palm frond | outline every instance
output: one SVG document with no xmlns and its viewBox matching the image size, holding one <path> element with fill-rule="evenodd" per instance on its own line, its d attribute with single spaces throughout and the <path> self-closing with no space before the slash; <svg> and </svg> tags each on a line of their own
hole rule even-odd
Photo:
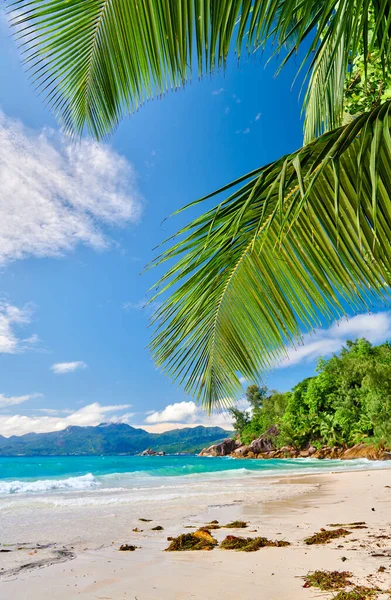
<svg viewBox="0 0 391 600">
<path fill-rule="evenodd" d="M 327 45 L 322 47 L 313 66 L 303 104 L 303 111 L 305 115 L 304 128 L 304 144 L 308 144 L 325 132 L 337 128 L 343 124 L 345 82 L 347 78 L 347 66 L 344 61 L 344 36 L 342 36 L 336 49 Z M 329 69 L 330 54 L 334 54 L 330 71 Z"/>
<path fill-rule="evenodd" d="M 284 358 L 287 345 L 300 343 L 300 333 L 320 326 L 323 317 L 330 322 L 349 312 L 368 311 L 380 299 L 388 301 L 391 267 L 391 134 L 391 106 L 388 102 L 380 108 L 361 116 L 348 125 L 329 132 L 303 148 L 242 178 L 231 185 L 234 191 L 217 206 L 199 217 L 179 232 L 180 239 L 155 259 L 154 266 L 176 260 L 159 282 L 158 295 L 172 292 L 155 314 L 154 321 L 156 328 L 151 347 L 156 362 L 170 377 L 182 384 L 209 409 L 223 404 L 241 389 L 239 374 L 254 382 L 265 371 Z"/>
<path fill-rule="evenodd" d="M 67 131 L 80 134 L 85 126 L 98 138 L 104 136 L 127 114 L 136 110 L 147 100 L 184 85 L 191 77 L 194 67 L 201 74 L 223 67 L 234 35 L 237 39 L 238 54 L 247 33 L 247 25 L 253 30 L 253 37 L 257 37 L 258 22 L 255 18 L 255 10 L 263 13 L 261 0 L 253 4 L 250 0 L 234 0 L 229 2 L 202 0 L 18 0 L 8 3 L 11 12 L 11 24 L 16 28 L 18 40 L 25 46 L 25 54 L 32 78 L 62 122 Z"/>
<path fill-rule="evenodd" d="M 8 0 L 11 21 L 31 72 L 31 77 L 67 131 L 80 135 L 86 126 L 98 139 L 104 136 L 126 115 L 138 109 L 145 101 L 186 84 L 197 70 L 200 76 L 224 67 L 229 53 L 235 50 L 239 57 L 245 48 L 249 53 L 264 49 L 268 42 L 275 44 L 276 53 L 286 48 L 281 66 L 298 50 L 303 41 L 308 41 L 302 67 L 322 64 L 323 79 L 333 79 L 333 64 L 337 56 L 346 69 L 350 58 L 357 50 L 359 42 L 366 37 L 366 48 L 370 51 L 371 42 L 368 37 L 367 16 L 369 7 L 376 3 L 376 39 L 385 57 L 390 50 L 388 0 L 247 0 L 107 0 Z M 333 93 L 333 86 L 329 85 L 329 94 Z"/>
</svg>

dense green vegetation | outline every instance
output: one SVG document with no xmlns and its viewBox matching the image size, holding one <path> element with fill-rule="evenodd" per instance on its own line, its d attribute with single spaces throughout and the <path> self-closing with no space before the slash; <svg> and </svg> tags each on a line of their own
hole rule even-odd
<svg viewBox="0 0 391 600">
<path fill-rule="evenodd" d="M 269 392 L 266 388 L 253 385 L 248 388 L 246 396 L 251 408 L 251 415 L 236 408 L 232 409 L 235 430 L 240 436 L 242 442 L 247 444 L 262 434 L 272 425 L 276 424 L 280 432 L 277 441 L 278 446 L 291 445 L 301 448 L 310 443 L 316 447 L 342 445 L 350 446 L 365 440 L 373 442 L 380 446 L 391 447 L 391 344 L 387 342 L 376 347 L 364 339 L 359 339 L 353 342 L 349 340 L 340 353 L 327 360 L 322 358 L 318 360 L 316 376 L 305 379 L 295 386 L 293 390 L 285 393 Z"/>
</svg>

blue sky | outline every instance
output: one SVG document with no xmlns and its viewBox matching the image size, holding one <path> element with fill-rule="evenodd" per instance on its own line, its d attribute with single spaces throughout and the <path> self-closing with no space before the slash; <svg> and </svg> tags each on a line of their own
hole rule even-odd
<svg viewBox="0 0 391 600">
<path fill-rule="evenodd" d="M 141 309 L 148 289 L 158 277 L 158 271 L 138 274 L 154 255 L 152 249 L 196 212 L 161 222 L 176 209 L 252 169 L 300 146 L 303 137 L 297 86 L 290 91 L 296 66 L 294 62 L 275 79 L 273 63 L 266 68 L 260 56 L 239 64 L 232 58 L 225 73 L 193 84 L 158 101 L 151 102 L 121 125 L 105 146 L 98 146 L 86 138 L 78 147 L 62 140 L 55 120 L 32 89 L 4 20 L 0 23 L 0 78 L 4 84 L 0 93 L 0 174 L 2 181 L 0 199 L 0 341 L 1 380 L 0 395 L 0 436 L 50 430 L 72 424 L 94 424 L 114 418 L 158 431 L 185 423 L 225 424 L 220 415 L 208 420 L 187 396 L 156 371 L 146 348 L 149 339 L 148 312 Z M 284 391 L 314 371 L 314 357 L 322 353 L 338 350 L 344 339 L 365 333 L 376 342 L 386 338 L 391 327 L 388 313 L 378 314 L 317 335 L 289 363 L 268 376 L 267 385 Z"/>
</svg>

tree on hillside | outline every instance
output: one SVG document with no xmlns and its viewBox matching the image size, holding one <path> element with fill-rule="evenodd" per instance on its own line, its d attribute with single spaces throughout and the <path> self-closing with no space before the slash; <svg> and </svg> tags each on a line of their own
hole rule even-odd
<svg viewBox="0 0 391 600">
<path fill-rule="evenodd" d="M 233 419 L 233 427 L 236 433 L 241 435 L 248 425 L 259 413 L 267 396 L 268 392 L 267 388 L 264 386 L 261 387 L 253 383 L 252 385 L 248 386 L 245 393 L 245 398 L 249 405 L 250 410 L 241 410 L 237 407 L 233 406 L 228 409 Z"/>
<path fill-rule="evenodd" d="M 250 414 L 246 411 L 241 411 L 237 406 L 233 406 L 229 408 L 229 412 L 232 417 L 232 425 L 235 432 L 240 436 L 250 422 L 251 420 Z"/>
<path fill-rule="evenodd" d="M 263 386 L 261 387 L 257 385 L 253 384 L 253 385 L 248 386 L 245 395 L 245 397 L 253 411 L 253 412 L 259 410 L 262 406 L 268 392 L 267 387 Z"/>
<path fill-rule="evenodd" d="M 289 394 L 282 394 L 275 391 L 269 391 L 266 386 L 260 387 L 255 384 L 248 386 L 245 397 L 250 406 L 250 410 L 241 411 L 238 407 L 231 407 L 229 410 L 233 418 L 233 426 L 235 431 L 239 436 L 241 441 L 246 444 L 257 438 L 271 427 L 280 421 L 285 411 Z"/>
<path fill-rule="evenodd" d="M 320 325 L 322 315 L 328 322 L 342 316 L 348 305 L 353 311 L 368 310 L 376 300 L 385 299 L 391 280 L 391 108 L 390 99 L 391 0 L 232 0 L 224 2 L 205 0 L 10 0 L 11 22 L 25 48 L 33 78 L 67 131 L 78 137 L 87 128 L 98 140 L 110 132 L 126 114 L 138 109 L 145 101 L 186 84 L 197 70 L 200 76 L 224 68 L 230 53 L 269 51 L 273 44 L 280 57 L 280 68 L 300 50 L 303 57 L 300 69 L 307 72 L 308 87 L 304 100 L 305 122 L 304 147 L 253 171 L 204 198 L 219 197 L 218 203 L 179 232 L 180 239 L 156 258 L 157 266 L 175 259 L 159 282 L 159 293 L 172 292 L 155 313 L 156 331 L 150 347 L 158 365 L 210 408 L 224 403 L 240 390 L 239 374 L 256 381 L 260 373 L 284 357 L 285 347 L 298 341 L 300 334 Z"/>
</svg>

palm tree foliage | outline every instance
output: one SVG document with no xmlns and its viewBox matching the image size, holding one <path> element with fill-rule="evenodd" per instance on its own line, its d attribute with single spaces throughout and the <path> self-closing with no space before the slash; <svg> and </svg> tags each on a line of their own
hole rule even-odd
<svg viewBox="0 0 391 600">
<path fill-rule="evenodd" d="M 391 280 L 391 204 L 389 198 L 391 190 L 391 104 L 387 103 L 369 113 L 363 114 L 348 125 L 327 133 L 307 146 L 252 173 L 245 184 L 214 208 L 196 219 L 181 231 L 181 239 L 157 258 L 155 264 L 177 259 L 160 281 L 160 294 L 172 285 L 175 289 L 154 315 L 159 329 L 152 342 L 152 349 L 158 363 L 173 377 L 185 382 L 188 392 L 198 393 L 208 407 L 215 406 L 234 394 L 239 386 L 239 373 L 249 379 L 271 367 L 284 358 L 285 346 L 296 342 L 302 330 L 310 330 L 321 325 L 321 314 L 332 321 L 345 313 L 347 303 L 355 311 L 370 310 L 375 302 L 388 297 L 388 286 Z"/>
<path fill-rule="evenodd" d="M 264 51 L 273 41 L 276 52 L 282 52 L 281 66 L 306 42 L 301 68 L 307 70 L 309 85 L 306 100 L 306 147 L 258 169 L 209 196 L 228 194 L 220 203 L 180 231 L 181 238 L 155 260 L 155 265 L 176 259 L 159 283 L 161 293 L 173 289 L 155 316 L 156 331 L 151 347 L 158 364 L 200 398 L 208 409 L 222 403 L 240 388 L 238 373 L 251 379 L 283 358 L 285 345 L 297 342 L 301 332 L 320 325 L 320 314 L 331 320 L 343 315 L 348 305 L 355 311 L 370 309 L 372 303 L 387 296 L 390 277 L 391 177 L 390 103 L 386 103 L 342 126 L 344 92 L 354 74 L 354 56 L 363 52 L 364 76 L 371 52 L 377 51 L 384 74 L 388 75 L 391 37 L 391 0 L 17 0 L 9 3 L 12 23 L 22 44 L 32 77 L 68 132 L 79 136 L 86 127 L 99 139 L 111 131 L 124 115 L 135 110 L 148 99 L 184 85 L 196 71 L 201 76 L 224 66 L 230 51 Z"/>
<path fill-rule="evenodd" d="M 244 50 L 251 52 L 263 50 L 268 42 L 274 43 L 276 52 L 287 49 L 281 66 L 295 53 L 304 40 L 310 40 L 302 63 L 312 74 L 312 88 L 319 90 L 313 113 L 319 113 L 319 124 L 313 129 L 318 133 L 324 119 L 330 130 L 337 124 L 330 109 L 325 116 L 325 106 L 329 101 L 324 92 L 333 95 L 333 81 L 336 59 L 345 72 L 349 59 L 356 54 L 360 44 L 364 44 L 366 53 L 370 53 L 376 43 L 385 63 L 390 50 L 391 1 L 385 0 L 9 0 L 10 18 L 18 39 L 24 44 L 25 56 L 32 78 L 69 132 L 80 134 L 86 126 L 98 139 L 110 132 L 126 114 L 134 111 L 146 100 L 186 84 L 196 70 L 200 76 L 225 66 L 228 55 L 234 48 L 239 58 Z M 369 30 L 370 16 L 375 18 L 375 31 Z"/>
</svg>

